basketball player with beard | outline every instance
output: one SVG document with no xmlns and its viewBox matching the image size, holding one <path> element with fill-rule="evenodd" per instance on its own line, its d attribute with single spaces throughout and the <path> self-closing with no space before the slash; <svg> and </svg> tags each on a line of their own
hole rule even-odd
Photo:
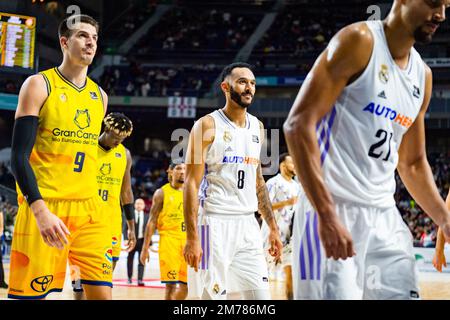
<svg viewBox="0 0 450 320">
<path fill-rule="evenodd" d="M 226 99 L 225 107 L 203 117 L 196 122 L 190 134 L 186 163 L 186 178 L 184 192 L 184 210 L 187 238 L 184 254 L 187 263 L 200 275 L 201 299 L 226 299 L 228 292 L 239 291 L 245 299 L 270 299 L 267 265 L 263 250 L 263 243 L 258 222 L 253 213 L 258 210 L 269 227 L 270 254 L 277 259 L 281 256 L 282 245 L 263 176 L 259 156 L 264 137 L 263 125 L 258 119 L 247 112 L 255 93 L 256 81 L 250 65 L 243 63 L 234 63 L 225 67 L 221 75 L 221 87 Z"/>
</svg>

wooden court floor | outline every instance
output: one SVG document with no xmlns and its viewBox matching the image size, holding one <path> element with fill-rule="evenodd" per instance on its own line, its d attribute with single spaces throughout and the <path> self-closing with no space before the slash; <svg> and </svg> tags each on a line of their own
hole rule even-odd
<svg viewBox="0 0 450 320">
<path fill-rule="evenodd" d="M 146 266 L 144 278 L 145 287 L 138 287 L 136 283 L 137 261 L 135 259 L 134 277 L 132 285 L 127 284 L 126 256 L 121 257 L 114 273 L 114 280 L 113 299 L 118 300 L 160 300 L 164 299 L 164 286 L 159 281 L 159 268 L 156 254 L 151 254 L 151 259 L 150 264 Z M 442 273 L 442 274 L 426 272 L 419 273 L 419 283 L 422 299 L 430 300 L 450 300 L 450 273 Z M 72 300 L 72 291 L 70 282 L 67 276 L 63 292 L 49 294 L 47 300 Z M 270 282 L 272 298 L 276 300 L 285 300 L 284 285 L 284 280 Z M 0 300 L 7 300 L 7 290 L 0 288 Z M 9 277 L 9 262 L 8 260 L 3 263 L 4 265 L 7 280 Z M 239 299 L 239 296 L 231 296 L 231 298 Z"/>
</svg>

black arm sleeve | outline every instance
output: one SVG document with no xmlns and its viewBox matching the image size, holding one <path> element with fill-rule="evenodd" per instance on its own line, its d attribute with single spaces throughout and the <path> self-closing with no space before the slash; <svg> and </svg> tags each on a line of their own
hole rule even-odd
<svg viewBox="0 0 450 320">
<path fill-rule="evenodd" d="M 43 199 L 39 191 L 35 175 L 29 162 L 29 158 L 36 139 L 38 124 L 38 116 L 24 116 L 15 120 L 13 131 L 11 153 L 11 168 L 17 182 L 21 191 L 28 202 L 30 204 L 39 199 Z"/>
<path fill-rule="evenodd" d="M 134 212 L 134 206 L 131 202 L 130 204 L 127 204 L 123 205 L 123 209 L 125 214 L 126 219 L 129 220 L 133 220 L 135 219 Z"/>
</svg>

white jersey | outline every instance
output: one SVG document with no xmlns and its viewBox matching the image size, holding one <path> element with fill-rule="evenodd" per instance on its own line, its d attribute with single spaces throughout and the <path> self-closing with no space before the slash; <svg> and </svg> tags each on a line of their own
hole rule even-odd
<svg viewBox="0 0 450 320">
<path fill-rule="evenodd" d="M 345 200 L 377 207 L 390 207 L 394 205 L 395 180 L 394 174 L 398 161 L 398 152 L 403 136 L 414 121 L 420 110 L 424 99 L 425 83 L 425 66 L 419 54 L 413 47 L 410 52 L 409 63 L 405 69 L 401 69 L 395 62 L 389 50 L 381 21 L 368 21 L 367 24 L 372 33 L 374 41 L 373 49 L 369 63 L 359 78 L 344 89 L 331 111 L 317 126 L 317 132 L 325 181 L 334 197 Z"/>
<path fill-rule="evenodd" d="M 272 204 L 288 200 L 296 196 L 298 201 L 303 190 L 300 184 L 294 180 L 288 181 L 280 174 L 277 175 L 265 182 L 269 192 L 269 197 Z M 294 205 L 286 206 L 277 210 L 274 210 L 275 219 L 279 228 L 281 241 L 282 241 L 284 246 L 289 242 L 291 225 L 295 210 L 297 206 L 295 203 Z M 261 230 L 267 246 L 271 247 L 268 241 L 269 229 L 264 220 L 263 222 Z"/>
<path fill-rule="evenodd" d="M 207 213 L 226 214 L 244 214 L 253 213 L 258 210 L 258 204 L 256 192 L 256 184 L 257 168 L 260 162 L 260 154 L 262 138 L 260 134 L 260 124 L 257 118 L 247 113 L 245 127 L 241 128 L 236 126 L 220 109 L 208 114 L 214 119 L 215 127 L 214 142 L 208 147 L 205 163 L 205 174 L 199 190 L 200 203 Z"/>
</svg>

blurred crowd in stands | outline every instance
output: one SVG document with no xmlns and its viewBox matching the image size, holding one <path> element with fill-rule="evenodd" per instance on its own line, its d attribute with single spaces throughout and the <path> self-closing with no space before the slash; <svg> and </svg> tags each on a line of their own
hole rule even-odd
<svg viewBox="0 0 450 320">
<path fill-rule="evenodd" d="M 192 65 L 188 67 L 178 66 L 145 66 L 133 61 L 128 66 L 117 66 L 105 68 L 104 72 L 100 79 L 100 85 L 109 95 L 128 96 L 156 96 L 160 97 L 173 96 L 200 96 L 209 91 L 213 82 L 220 72 L 220 68 L 214 64 L 196 65 Z"/>
<path fill-rule="evenodd" d="M 176 7 L 163 16 L 159 22 L 151 29 L 149 33 L 140 39 L 135 49 L 137 54 L 146 54 L 156 50 L 172 51 L 176 50 L 203 51 L 226 50 L 231 53 L 240 49 L 247 41 L 249 37 L 253 32 L 263 16 L 261 15 L 240 13 L 238 14 L 226 11 L 219 11 L 213 8 L 191 7 Z"/>
</svg>

